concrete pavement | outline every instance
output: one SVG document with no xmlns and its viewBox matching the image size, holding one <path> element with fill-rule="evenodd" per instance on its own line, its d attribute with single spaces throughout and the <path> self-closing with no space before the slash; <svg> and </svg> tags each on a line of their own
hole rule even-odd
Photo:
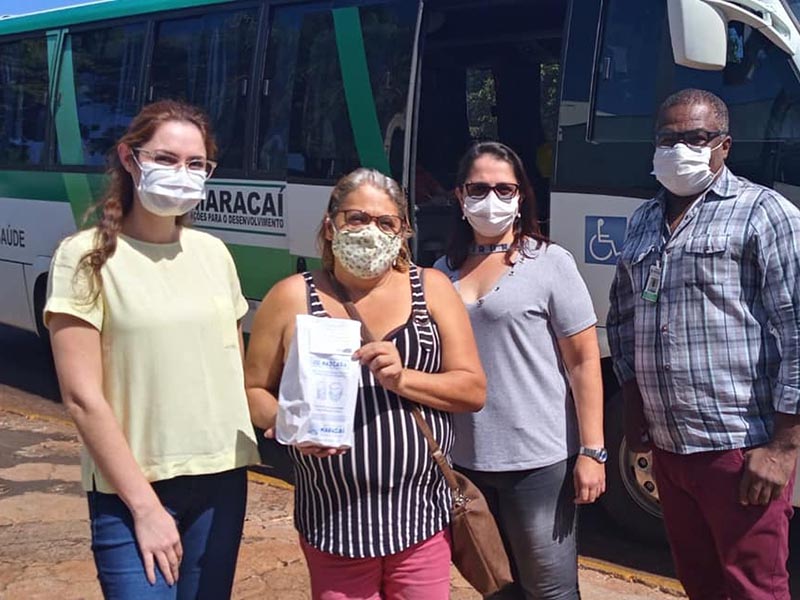
<svg viewBox="0 0 800 600">
<path fill-rule="evenodd" d="M 67 421 L 60 405 L 35 404 L 32 411 L 30 401 L 0 383 L 0 598 L 11 600 L 59 599 L 64 600 L 101 598 L 91 557 L 86 502 L 79 483 L 79 442 L 73 426 Z M 292 493 L 288 486 L 264 484 L 264 478 L 254 475 L 250 481 L 248 509 L 233 598 L 278 598 L 282 600 L 305 599 L 309 597 L 308 577 L 292 523 Z M 653 587 L 672 588 L 672 582 L 603 564 L 584 561 L 580 574 L 583 599 L 643 600 L 673 598 L 674 594 Z M 480 598 L 454 570 L 451 587 L 453 600 L 470 600 Z"/>
</svg>

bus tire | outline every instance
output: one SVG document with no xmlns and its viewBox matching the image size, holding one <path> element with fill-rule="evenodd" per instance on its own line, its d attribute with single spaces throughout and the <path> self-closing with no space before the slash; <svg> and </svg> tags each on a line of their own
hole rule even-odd
<svg viewBox="0 0 800 600">
<path fill-rule="evenodd" d="M 617 391 L 605 405 L 605 436 L 608 453 L 608 459 L 606 464 L 607 482 L 607 490 L 600 500 L 604 509 L 611 519 L 629 535 L 639 540 L 651 543 L 666 544 L 666 537 L 654 479 L 652 473 L 650 453 L 638 454 L 628 451 L 623 430 L 623 405 L 621 392 Z"/>
<path fill-rule="evenodd" d="M 49 332 L 44 323 L 43 312 L 46 301 L 47 285 L 47 280 L 48 276 L 46 273 L 38 277 L 34 287 L 34 314 L 36 327 L 38 335 L 42 343 L 43 350 L 52 362 L 52 350 L 50 340 Z"/>
</svg>

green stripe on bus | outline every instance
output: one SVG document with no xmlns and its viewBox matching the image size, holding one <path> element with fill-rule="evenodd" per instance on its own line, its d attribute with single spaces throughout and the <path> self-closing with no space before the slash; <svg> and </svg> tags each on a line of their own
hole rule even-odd
<svg viewBox="0 0 800 600">
<path fill-rule="evenodd" d="M 358 7 L 351 7 L 332 10 L 343 84 L 350 120 L 361 165 L 377 169 L 387 175 L 391 175 L 389 161 L 384 149 L 383 138 L 377 114 L 369 73 Z"/>
<path fill-rule="evenodd" d="M 68 165 L 83 165 L 84 159 L 78 113 L 73 60 L 71 48 L 71 36 L 65 34 L 63 42 L 57 86 L 57 96 L 59 100 L 55 110 L 54 116 L 58 147 L 61 164 Z"/>
<path fill-rule="evenodd" d="M 17 171 L 3 170 L 0 175 L 0 196 L 14 198 L 63 202 L 69 201 L 63 172 L 21 170 Z M 105 177 L 101 174 L 91 174 L 87 175 L 81 174 L 82 177 L 88 177 L 93 196 L 99 194 L 105 182 Z"/>
<path fill-rule="evenodd" d="M 274 284 L 284 278 L 296 273 L 298 256 L 290 255 L 289 250 L 239 245 L 227 243 L 227 245 L 235 262 L 242 286 L 243 293 L 248 298 L 260 301 Z M 316 258 L 305 258 L 306 269 L 321 269 L 321 261 Z"/>
<path fill-rule="evenodd" d="M 276 282 L 295 272 L 293 262 L 288 250 L 231 244 L 227 244 L 235 262 L 242 285 L 243 294 L 248 298 L 260 300 Z"/>
<path fill-rule="evenodd" d="M 39 30 L 50 29 L 76 23 L 85 23 L 149 13 L 215 4 L 226 4 L 234 0 L 147 0 L 125 1 L 115 0 L 46 11 L 34 14 L 12 17 L 0 20 L 0 35 Z"/>
<path fill-rule="evenodd" d="M 51 98 L 57 99 L 52 102 L 51 107 L 54 117 L 58 154 L 63 165 L 82 165 L 84 160 L 77 105 L 71 38 L 65 30 L 47 32 Z M 63 173 L 64 187 L 77 224 L 81 224 L 88 208 L 93 200 L 92 192 L 87 176 L 81 173 Z"/>
</svg>

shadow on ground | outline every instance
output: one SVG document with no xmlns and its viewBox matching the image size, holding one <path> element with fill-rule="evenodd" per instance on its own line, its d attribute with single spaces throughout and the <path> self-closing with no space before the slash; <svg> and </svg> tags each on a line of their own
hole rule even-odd
<svg viewBox="0 0 800 600">
<path fill-rule="evenodd" d="M 55 401 L 60 403 L 60 395 L 51 354 L 48 346 L 39 338 L 37 334 L 0 324 L 0 383 L 22 391 Z"/>
</svg>

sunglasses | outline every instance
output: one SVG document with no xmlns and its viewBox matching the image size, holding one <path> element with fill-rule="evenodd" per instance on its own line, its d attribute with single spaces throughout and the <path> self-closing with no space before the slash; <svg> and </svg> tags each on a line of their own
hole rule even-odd
<svg viewBox="0 0 800 600">
<path fill-rule="evenodd" d="M 479 199 L 484 199 L 493 190 L 499 199 L 506 200 L 511 200 L 516 196 L 519 190 L 519 185 L 515 183 L 499 183 L 492 185 L 482 182 L 471 182 L 464 185 L 467 196 Z"/>
<path fill-rule="evenodd" d="M 716 138 L 723 135 L 727 135 L 728 131 L 718 130 L 695 129 L 687 131 L 674 131 L 662 130 L 656 133 L 655 140 L 656 146 L 665 147 L 672 147 L 678 143 L 684 143 L 688 145 L 702 147 L 707 145 Z"/>
</svg>

